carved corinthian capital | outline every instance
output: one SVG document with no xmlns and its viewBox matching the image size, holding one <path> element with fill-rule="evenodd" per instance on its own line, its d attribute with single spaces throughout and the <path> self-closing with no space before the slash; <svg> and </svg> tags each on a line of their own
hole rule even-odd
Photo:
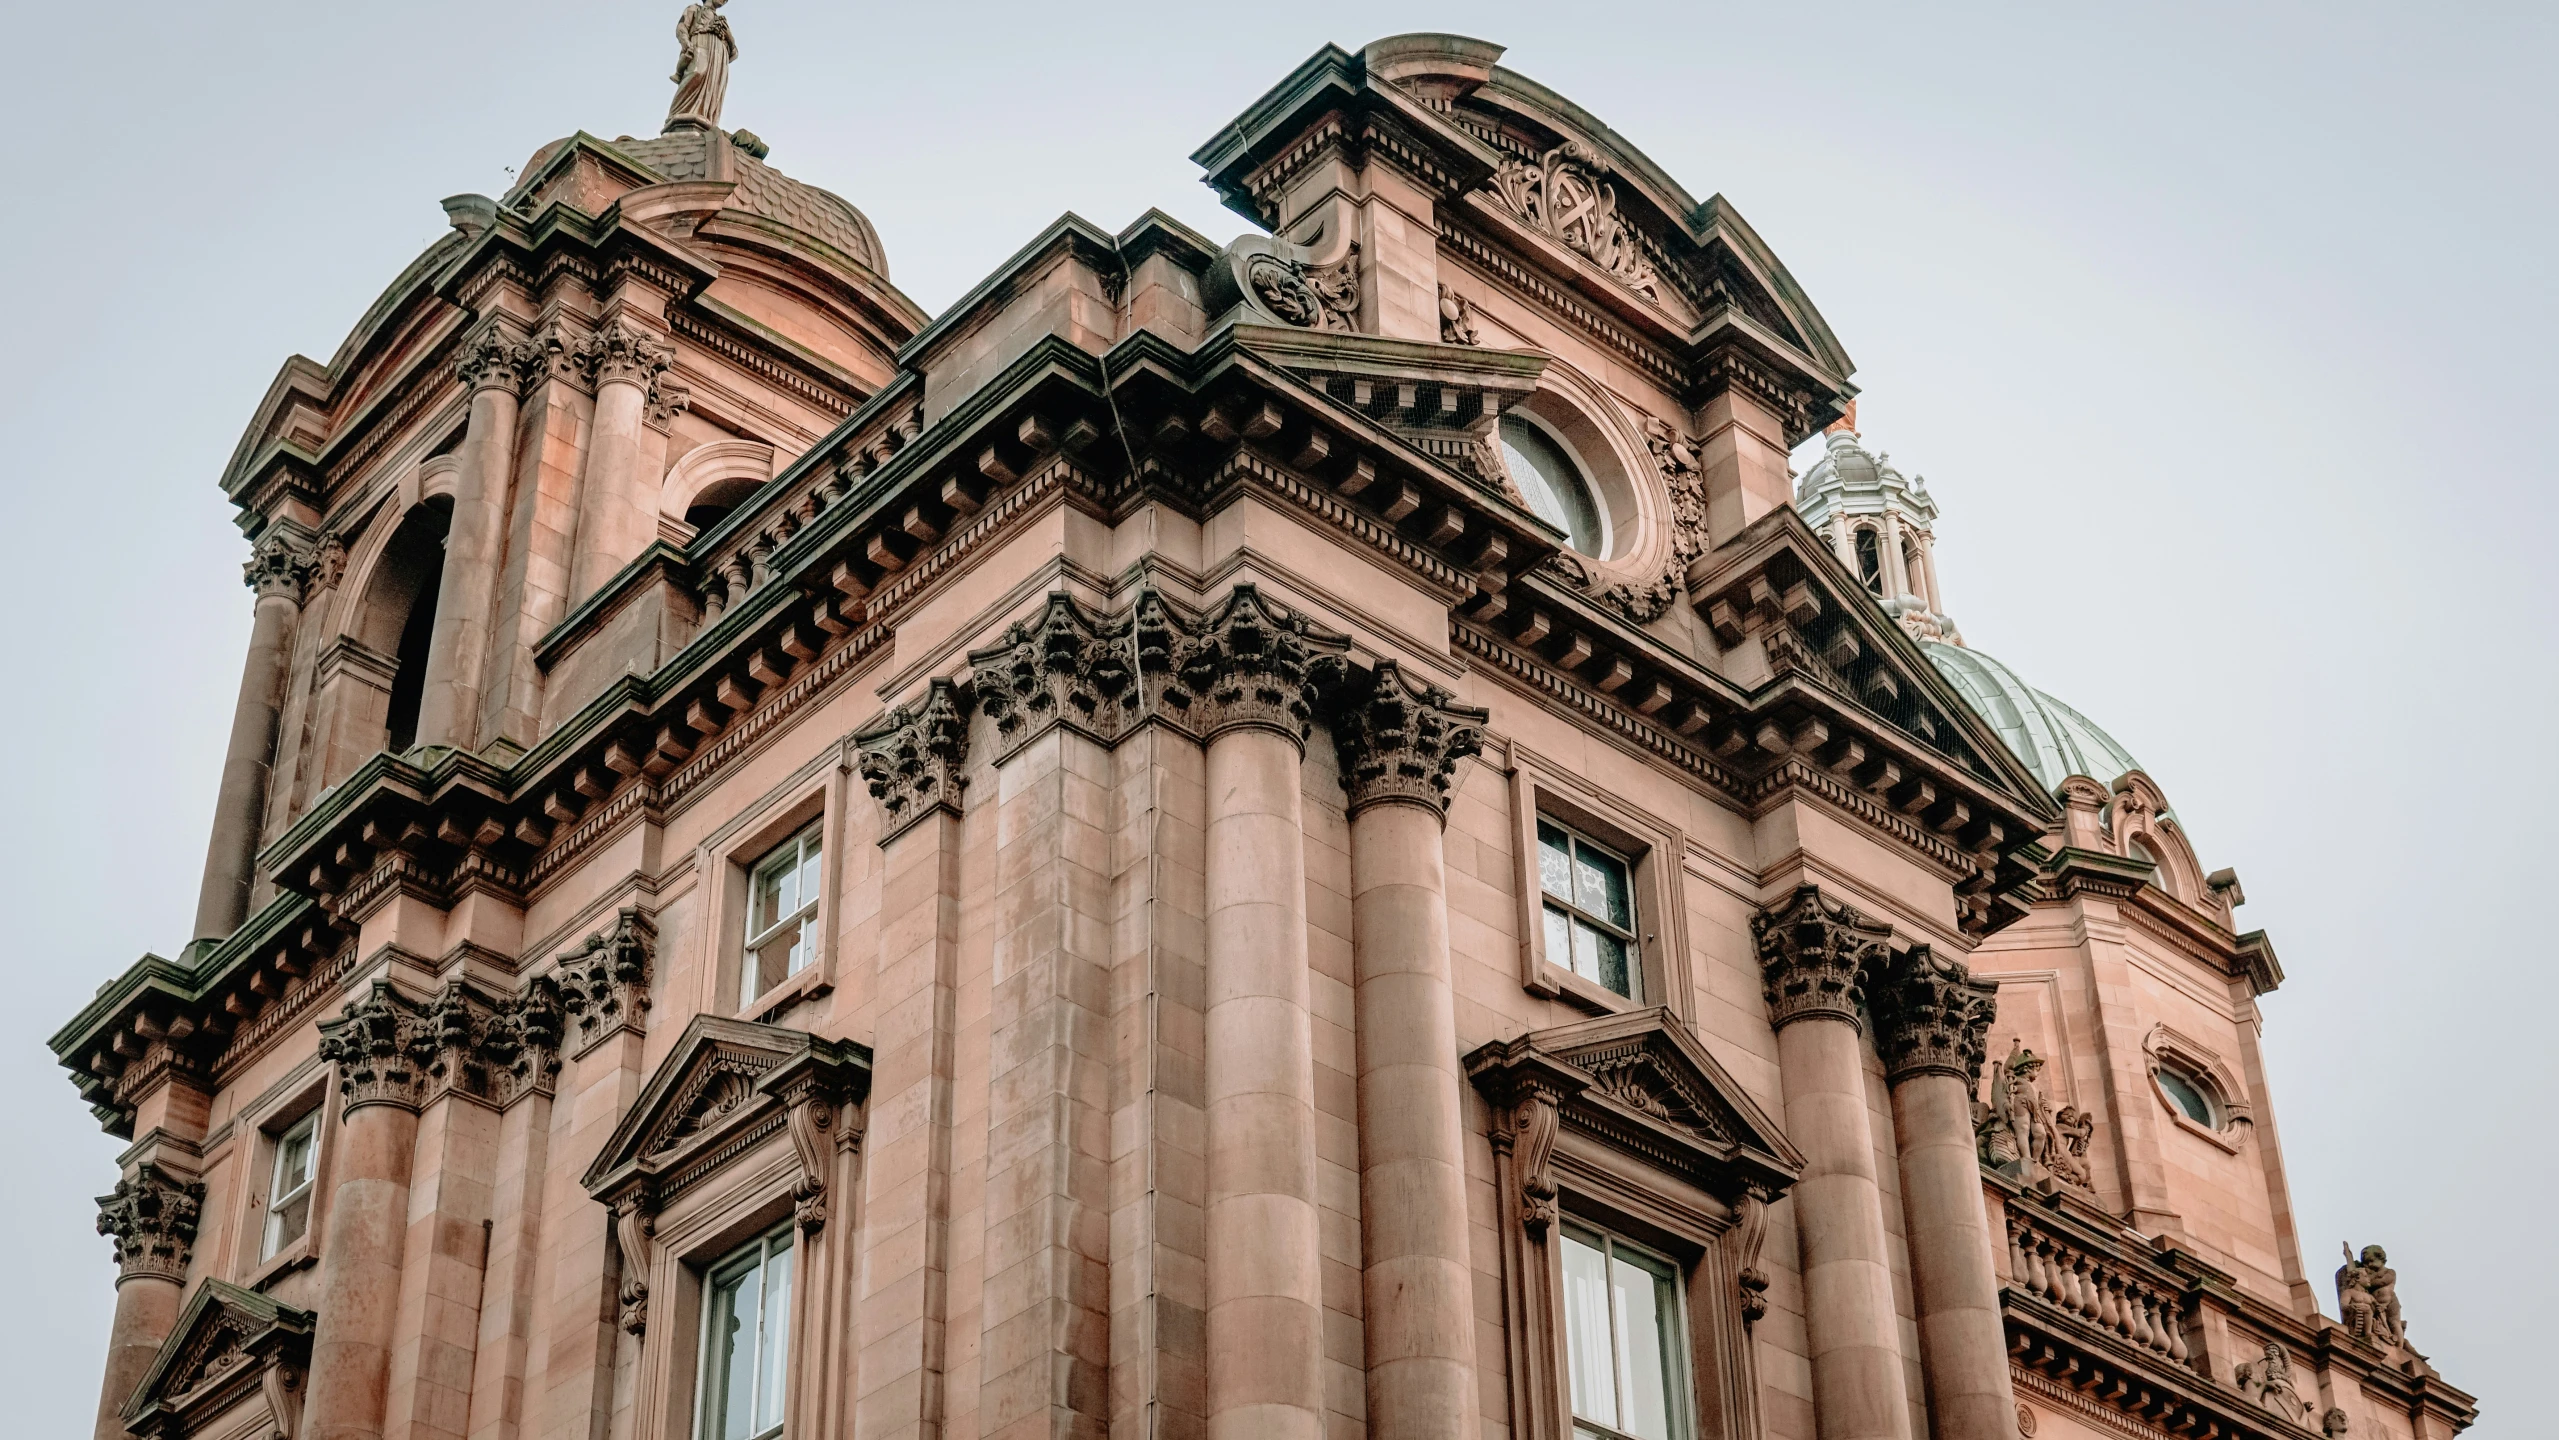
<svg viewBox="0 0 2559 1440">
<path fill-rule="evenodd" d="M 97 1233 L 113 1238 L 120 1281 L 145 1275 L 183 1283 L 206 1191 L 203 1184 L 170 1173 L 155 1163 L 143 1162 L 131 1177 L 120 1180 L 109 1195 L 98 1197 Z"/>
<path fill-rule="evenodd" d="M 578 1054 L 625 1028 L 637 1030 L 647 1009 L 656 935 L 652 920 L 635 906 L 620 909 L 611 928 L 588 936 L 580 945 L 560 955 L 556 976 L 560 1011 L 575 1026 Z"/>
<path fill-rule="evenodd" d="M 1445 817 L 1450 783 L 1458 761 L 1480 752 L 1488 710 L 1461 705 L 1442 687 L 1411 681 L 1392 660 L 1380 662 L 1374 671 L 1349 675 L 1333 708 L 1330 721 L 1351 815 L 1380 802 L 1417 804 Z"/>
<path fill-rule="evenodd" d="M 596 385 L 619 382 L 648 387 L 672 364 L 673 349 L 653 334 L 618 317 L 579 343 L 577 359 Z"/>
<path fill-rule="evenodd" d="M 1787 900 L 1754 916 L 1752 924 L 1772 1026 L 1779 1028 L 1804 1018 L 1823 1017 L 1861 1026 L 1860 1008 L 1866 983 L 1888 957 L 1890 928 L 1846 906 L 1825 902 L 1817 886 L 1803 885 Z"/>
<path fill-rule="evenodd" d="M 468 390 L 475 392 L 485 389 L 502 390 L 511 395 L 519 394 L 530 369 L 539 369 L 539 354 L 532 342 L 515 338 L 499 325 L 490 322 L 465 339 L 459 349 L 454 362 L 456 375 Z"/>
<path fill-rule="evenodd" d="M 1348 638 L 1322 631 L 1303 617 L 1269 604 L 1252 584 L 1238 584 L 1218 608 L 1194 624 L 1184 622 L 1153 592 L 1140 597 L 1136 618 L 1141 668 L 1160 679 L 1158 713 L 1206 741 L 1231 728 L 1263 728 L 1277 731 L 1303 746 L 1311 724 L 1317 693 L 1338 677 Z"/>
<path fill-rule="evenodd" d="M 312 536 L 289 523 L 270 524 L 254 545 L 251 558 L 244 564 L 244 582 L 260 599 L 283 598 L 300 605 L 319 566 Z"/>
<path fill-rule="evenodd" d="M 1875 984 L 1871 999 L 1878 1026 L 1877 1040 L 1890 1084 L 1924 1074 L 1942 1074 L 1963 1080 L 1969 1093 L 1976 1085 L 1985 1056 L 1987 1032 L 1997 1015 L 1996 982 L 1972 977 L 1964 964 L 1935 956 L 1928 945 L 1916 944 L 1890 958 Z"/>
<path fill-rule="evenodd" d="M 319 1058 L 338 1067 L 343 1116 L 369 1105 L 384 1104 L 415 1110 L 422 1106 L 429 1068 L 438 1056 L 438 1024 L 418 1005 L 385 981 L 376 979 L 362 999 L 348 1003 L 338 1019 L 322 1024 Z"/>
<path fill-rule="evenodd" d="M 1055 725 L 1064 725 L 1103 745 L 1115 744 L 1143 717 L 1142 695 L 1131 620 L 1094 618 L 1065 593 L 1052 593 L 1039 615 L 1010 627 L 998 645 L 970 653 L 977 705 L 995 723 L 1001 759 Z"/>
<path fill-rule="evenodd" d="M 859 771 L 883 812 L 882 845 L 937 809 L 960 814 L 967 749 L 967 707 L 957 687 L 949 680 L 935 679 L 921 703 L 889 711 L 854 733 L 860 750 Z"/>
</svg>

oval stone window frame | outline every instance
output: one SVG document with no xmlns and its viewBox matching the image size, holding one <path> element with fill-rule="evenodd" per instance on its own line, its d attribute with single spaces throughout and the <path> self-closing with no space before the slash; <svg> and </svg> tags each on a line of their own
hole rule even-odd
<svg viewBox="0 0 2559 1440">
<path fill-rule="evenodd" d="M 1577 464 L 1585 487 L 1604 521 L 1603 543 L 1597 555 L 1568 546 L 1567 553 L 1612 580 L 1647 577 L 1658 572 L 1668 555 L 1667 500 L 1635 417 L 1613 395 L 1563 359 L 1551 355 L 1534 391 L 1505 410 L 1503 418 L 1525 417 Z"/>
</svg>

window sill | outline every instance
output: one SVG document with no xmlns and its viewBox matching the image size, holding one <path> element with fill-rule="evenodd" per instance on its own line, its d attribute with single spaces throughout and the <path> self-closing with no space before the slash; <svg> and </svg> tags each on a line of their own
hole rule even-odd
<svg viewBox="0 0 2559 1440">
<path fill-rule="evenodd" d="M 2205 1141 L 2228 1153 L 2235 1155 L 2242 1149 L 2236 1133 L 2237 1126 L 2246 1122 L 2235 1117 L 2228 1127 L 2217 1130 L 2198 1124 L 2162 1095 L 2160 1099 L 2172 1122 L 2181 1130 Z"/>
<path fill-rule="evenodd" d="M 1620 1014 L 1650 1008 L 1639 1001 L 1617 993 L 1572 971 L 1554 965 L 1541 958 L 1537 963 L 1538 975 L 1547 994 L 1600 1015 Z"/>
<path fill-rule="evenodd" d="M 307 1234 L 256 1265 L 245 1280 L 244 1288 L 262 1293 L 270 1285 L 297 1271 L 316 1265 L 316 1257 L 312 1252 L 310 1236 Z"/>
<path fill-rule="evenodd" d="M 774 1016 L 803 1001 L 818 998 L 830 992 L 832 987 L 824 972 L 826 967 L 822 963 L 813 963 L 742 1006 L 738 1013 L 741 1018 L 761 1023 L 771 1023 Z"/>
</svg>

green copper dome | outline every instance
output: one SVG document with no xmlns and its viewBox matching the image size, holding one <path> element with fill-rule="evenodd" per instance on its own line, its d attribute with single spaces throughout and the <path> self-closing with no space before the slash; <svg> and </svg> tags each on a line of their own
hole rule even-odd
<svg viewBox="0 0 2559 1440">
<path fill-rule="evenodd" d="M 2011 668 L 1978 650 L 1932 640 L 1921 640 L 1921 647 L 1938 670 L 1973 710 L 1984 718 L 2050 792 L 2071 774 L 2085 775 L 2104 786 L 2140 766 L 2124 747 L 2077 710 L 2025 683 Z"/>
</svg>

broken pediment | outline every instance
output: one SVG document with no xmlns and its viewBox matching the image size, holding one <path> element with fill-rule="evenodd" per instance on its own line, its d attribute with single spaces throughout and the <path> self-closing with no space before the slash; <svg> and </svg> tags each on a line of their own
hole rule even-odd
<svg viewBox="0 0 2559 1440">
<path fill-rule="evenodd" d="M 1565 1024 L 1480 1047 L 1466 1059 L 1469 1076 L 1498 1106 L 1553 1105 L 1559 1126 L 1714 1191 L 1775 1194 L 1789 1186 L 1805 1162 L 1774 1119 L 1747 1095 L 1686 1025 L 1663 1007 Z"/>
<path fill-rule="evenodd" d="M 135 1434 L 176 1436 L 196 1433 L 206 1420 L 248 1404 L 264 1404 L 278 1436 L 291 1437 L 300 1416 L 301 1390 L 315 1321 L 312 1313 L 227 1282 L 208 1279 L 198 1288 L 124 1411 L 128 1426 Z"/>
<path fill-rule="evenodd" d="M 709 1015 L 696 1016 L 646 1082 L 633 1105 L 583 1179 L 584 1187 L 604 1199 L 634 1188 L 652 1189 L 661 1201 L 715 1167 L 692 1162 L 715 1151 L 736 1154 L 785 1129 L 788 1111 L 804 1087 L 825 1092 L 830 1099 L 859 1100 L 866 1093 L 871 1059 L 867 1047 L 848 1041 L 829 1041 L 795 1029 Z"/>
</svg>

